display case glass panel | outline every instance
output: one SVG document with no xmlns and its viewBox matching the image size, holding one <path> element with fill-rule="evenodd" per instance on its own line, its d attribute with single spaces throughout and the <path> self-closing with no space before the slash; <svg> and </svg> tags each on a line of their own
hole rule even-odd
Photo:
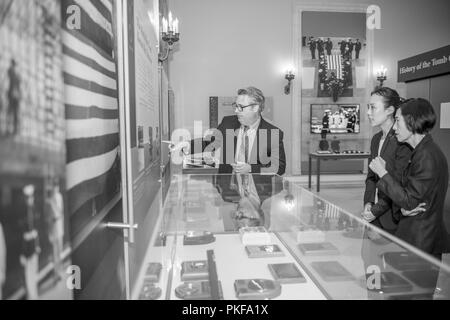
<svg viewBox="0 0 450 320">
<path fill-rule="evenodd" d="M 159 290 L 158 299 L 215 300 L 278 299 L 287 300 L 316 299 L 449 299 L 450 267 L 361 219 L 312 193 L 278 176 L 258 175 L 183 175 L 174 177 L 155 234 L 153 244 L 147 252 L 146 265 L 141 270 L 140 278 L 144 293 L 149 290 L 149 283 Z M 156 263 L 160 265 L 158 276 L 148 275 L 148 269 Z M 141 299 L 147 298 L 140 292 Z"/>
</svg>

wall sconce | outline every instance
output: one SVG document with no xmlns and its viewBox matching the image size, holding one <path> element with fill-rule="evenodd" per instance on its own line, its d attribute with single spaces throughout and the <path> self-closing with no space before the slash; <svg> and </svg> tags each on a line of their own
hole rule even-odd
<svg viewBox="0 0 450 320">
<path fill-rule="evenodd" d="M 381 66 L 376 73 L 377 77 L 377 81 L 379 81 L 379 85 L 378 88 L 384 87 L 383 86 L 383 82 L 387 80 L 387 68 L 386 68 L 383 66 Z"/>
<path fill-rule="evenodd" d="M 291 92 L 291 83 L 295 78 L 295 76 L 292 71 L 288 71 L 286 74 L 285 79 L 288 80 L 288 84 L 286 85 L 284 90 L 286 95 L 289 95 Z"/>
<path fill-rule="evenodd" d="M 159 57 L 159 61 L 162 63 L 168 59 L 170 53 L 173 49 L 174 44 L 180 40 L 179 23 L 178 19 L 173 19 L 172 13 L 169 12 L 168 20 L 164 17 L 162 21 L 163 26 L 162 27 L 162 39 L 167 45 L 166 51 L 164 55 L 160 53 Z"/>
</svg>

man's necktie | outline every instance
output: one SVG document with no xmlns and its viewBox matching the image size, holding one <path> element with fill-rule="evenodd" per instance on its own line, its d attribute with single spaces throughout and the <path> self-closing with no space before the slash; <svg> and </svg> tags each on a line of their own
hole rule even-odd
<svg viewBox="0 0 450 320">
<path fill-rule="evenodd" d="M 249 140 L 248 133 L 249 127 L 245 125 L 243 135 L 243 140 L 242 138 L 241 143 L 240 150 L 238 156 L 238 162 L 243 162 L 248 163 L 249 153 Z"/>
</svg>

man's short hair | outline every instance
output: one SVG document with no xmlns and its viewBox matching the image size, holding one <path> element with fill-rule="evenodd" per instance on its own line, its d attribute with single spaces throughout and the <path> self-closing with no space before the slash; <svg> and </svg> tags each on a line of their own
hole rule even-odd
<svg viewBox="0 0 450 320">
<path fill-rule="evenodd" d="M 436 123 L 437 119 L 435 112 L 431 104 L 428 100 L 420 98 L 415 99 L 410 99 L 408 100 L 400 106 L 401 113 L 404 118 L 408 130 L 415 134 L 425 134 L 430 132 L 434 127 Z"/>
<path fill-rule="evenodd" d="M 253 87 L 246 87 L 248 88 L 240 89 L 238 90 L 238 94 L 239 96 L 244 95 L 246 95 L 252 98 L 260 107 L 260 110 L 261 114 L 264 110 L 265 106 L 265 100 L 266 100 L 263 93 L 260 89 Z"/>
</svg>

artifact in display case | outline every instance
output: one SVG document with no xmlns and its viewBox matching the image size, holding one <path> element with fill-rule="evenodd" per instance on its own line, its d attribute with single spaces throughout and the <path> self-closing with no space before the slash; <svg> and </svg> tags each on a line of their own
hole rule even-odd
<svg viewBox="0 0 450 320">
<path fill-rule="evenodd" d="M 382 254 L 383 262 L 387 264 L 400 271 L 406 271 L 425 270 L 429 270 L 433 267 L 429 262 L 418 256 L 408 252 L 387 252 Z"/>
<path fill-rule="evenodd" d="M 251 279 L 247 280 L 236 280 L 234 284 L 235 289 L 236 293 L 236 297 L 241 300 L 258 300 L 273 299 L 281 295 L 282 289 L 280 283 L 272 280 L 262 279 Z"/>
<path fill-rule="evenodd" d="M 256 245 L 251 245 L 245 247 L 247 253 L 250 259 L 251 258 L 264 258 L 281 257 L 286 256 L 278 245 L 264 245 L 260 246 Z"/>
<path fill-rule="evenodd" d="M 143 286 L 140 296 L 139 295 L 139 300 L 156 300 L 160 298 L 162 294 L 162 289 L 156 286 L 154 282 L 149 280 L 145 280 Z"/>
<path fill-rule="evenodd" d="M 162 264 L 160 263 L 150 263 L 147 268 L 145 276 L 145 280 L 152 281 L 156 283 L 159 282 L 162 268 Z"/>
<path fill-rule="evenodd" d="M 209 272 L 208 265 L 207 261 L 188 261 L 182 263 L 181 278 L 181 280 L 186 282 L 190 281 L 201 280 L 208 280 L 209 276 Z"/>
<path fill-rule="evenodd" d="M 345 268 L 337 261 L 317 261 L 310 263 L 313 268 L 320 276 L 323 280 L 329 282 L 346 281 L 350 281 L 355 280 L 354 276 Z"/>
<path fill-rule="evenodd" d="M 242 243 L 245 245 L 270 245 L 271 243 L 271 238 L 266 228 L 262 227 L 244 227 L 239 230 L 241 238 Z"/>
<path fill-rule="evenodd" d="M 211 300 L 213 299 L 211 291 L 210 281 L 194 281 L 192 282 L 187 282 L 181 285 L 175 289 L 175 294 L 179 299 L 188 300 Z M 221 301 L 223 298 L 223 293 L 220 281 L 218 282 L 220 299 Z"/>
<path fill-rule="evenodd" d="M 185 246 L 196 245 L 202 245 L 209 244 L 215 242 L 215 237 L 211 232 L 205 231 L 189 231 L 184 237 L 184 244 Z"/>
<path fill-rule="evenodd" d="M 339 250 L 332 244 L 328 242 L 319 242 L 315 243 L 303 243 L 298 245 L 299 248 L 304 255 L 337 255 L 339 254 Z"/>
<path fill-rule="evenodd" d="M 268 267 L 275 280 L 280 283 L 283 284 L 306 283 L 306 279 L 294 263 L 286 263 L 284 264 L 269 264 Z"/>
</svg>

